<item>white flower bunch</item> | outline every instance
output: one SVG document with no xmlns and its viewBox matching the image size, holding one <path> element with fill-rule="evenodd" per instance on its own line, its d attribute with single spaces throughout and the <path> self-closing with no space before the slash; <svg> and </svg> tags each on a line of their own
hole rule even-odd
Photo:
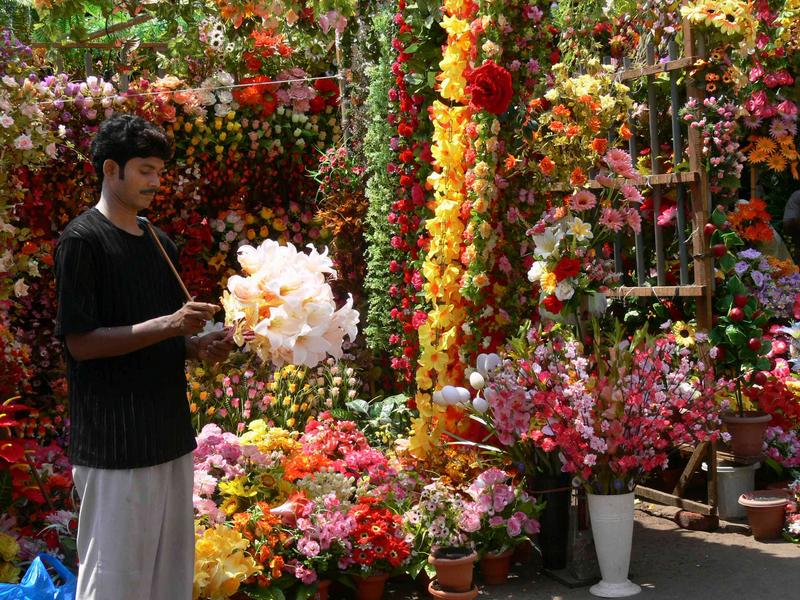
<svg viewBox="0 0 800 600">
<path fill-rule="evenodd" d="M 311 245 L 308 253 L 299 252 L 292 243 L 282 246 L 272 240 L 267 240 L 258 247 L 245 246 L 239 247 L 238 258 L 246 276 L 235 275 L 230 278 L 222 299 L 226 325 L 235 327 L 234 338 L 239 345 L 244 345 L 245 331 L 253 331 L 254 338 L 249 344 L 263 360 L 269 360 L 279 367 L 286 363 L 315 367 L 329 355 L 337 359 L 342 358 L 345 335 L 353 342 L 358 332 L 359 312 L 353 309 L 352 295 L 338 311 L 327 276 L 335 277 L 336 273 L 326 251 L 321 255 Z"/>
</svg>

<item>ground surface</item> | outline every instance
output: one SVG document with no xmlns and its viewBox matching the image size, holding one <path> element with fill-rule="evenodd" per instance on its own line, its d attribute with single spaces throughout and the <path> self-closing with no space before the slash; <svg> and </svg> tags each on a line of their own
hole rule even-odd
<svg viewBox="0 0 800 600">
<path fill-rule="evenodd" d="M 800 600 L 800 546 L 781 541 L 763 543 L 754 540 L 745 524 L 723 522 L 720 529 L 712 533 L 689 531 L 679 528 L 670 518 L 676 510 L 644 503 L 637 509 L 630 571 L 631 579 L 644 589 L 636 598 L 653 600 Z M 571 589 L 542 574 L 535 556 L 529 563 L 515 565 L 511 581 L 501 586 L 482 586 L 478 600 L 587 600 L 593 598 L 586 588 Z M 411 584 L 394 583 L 386 595 L 387 600 L 419 600 L 430 597 Z"/>
</svg>

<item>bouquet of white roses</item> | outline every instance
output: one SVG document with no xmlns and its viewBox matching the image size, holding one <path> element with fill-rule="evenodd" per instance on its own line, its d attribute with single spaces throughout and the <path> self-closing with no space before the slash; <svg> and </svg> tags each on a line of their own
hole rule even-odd
<svg viewBox="0 0 800 600">
<path fill-rule="evenodd" d="M 226 325 L 234 326 L 234 339 L 240 345 L 245 344 L 245 332 L 253 332 L 247 342 L 263 360 L 269 360 L 280 367 L 285 363 L 315 367 L 329 355 L 341 359 L 344 337 L 354 340 L 358 331 L 359 313 L 354 309 L 351 295 L 343 306 L 337 310 L 327 276 L 337 277 L 327 250 L 321 255 L 311 245 L 308 253 L 299 252 L 291 243 L 283 246 L 272 240 L 266 240 L 259 247 L 243 246 L 238 250 L 238 259 L 246 276 L 233 275 L 229 280 L 222 299 Z"/>
</svg>

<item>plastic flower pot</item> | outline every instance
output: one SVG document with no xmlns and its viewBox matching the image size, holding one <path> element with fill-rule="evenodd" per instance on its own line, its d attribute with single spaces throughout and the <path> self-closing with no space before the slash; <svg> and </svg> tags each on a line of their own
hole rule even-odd
<svg viewBox="0 0 800 600">
<path fill-rule="evenodd" d="M 739 497 L 739 503 L 746 508 L 748 519 L 754 539 L 761 541 L 780 538 L 785 519 L 786 506 L 789 501 L 789 495 L 783 490 L 760 490 L 743 494 Z"/>
<path fill-rule="evenodd" d="M 718 516 L 723 519 L 742 518 L 746 517 L 746 509 L 738 503 L 738 499 L 744 493 L 753 491 L 755 487 L 755 471 L 760 467 L 760 463 L 755 463 L 751 465 L 736 465 L 722 460 L 717 466 L 718 488 Z M 704 462 L 702 466 L 703 471 L 708 471 L 708 465 Z"/>
<path fill-rule="evenodd" d="M 598 597 L 611 598 L 625 597 L 638 594 L 642 589 L 628 579 L 634 517 L 634 493 L 618 495 L 603 495 L 587 494 L 592 531 L 598 560 L 602 577 L 601 581 L 590 588 L 590 593 Z"/>
<path fill-rule="evenodd" d="M 462 592 L 469 592 L 472 588 L 472 584 L 474 563 L 477 559 L 477 553 L 467 548 L 459 548 L 446 547 L 436 549 L 428 558 L 429 563 L 433 565 L 436 570 L 439 587 L 445 591 Z"/>
</svg>

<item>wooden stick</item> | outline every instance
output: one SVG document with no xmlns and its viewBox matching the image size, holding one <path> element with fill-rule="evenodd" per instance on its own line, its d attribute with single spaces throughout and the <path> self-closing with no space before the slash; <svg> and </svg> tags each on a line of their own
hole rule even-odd
<svg viewBox="0 0 800 600">
<path fill-rule="evenodd" d="M 149 220 L 145 219 L 145 223 L 151 236 L 155 242 L 168 265 L 180 286 L 186 298 L 187 302 L 192 302 L 193 298 L 187 289 L 173 263 L 160 241 Z"/>
</svg>

